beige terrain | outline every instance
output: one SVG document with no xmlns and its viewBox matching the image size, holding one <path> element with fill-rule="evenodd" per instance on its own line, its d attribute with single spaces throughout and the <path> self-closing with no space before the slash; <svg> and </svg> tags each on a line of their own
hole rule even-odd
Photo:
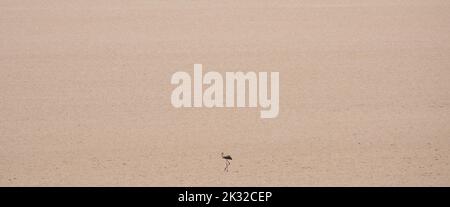
<svg viewBox="0 0 450 207">
<path fill-rule="evenodd" d="M 336 0 L 276 1 L 246 0 L 225 1 L 75 0 L 0 0 L 0 186 L 450 186 L 450 1 L 444 0 Z M 260 119 L 259 108 L 173 108 L 169 98 L 175 86 L 170 84 L 171 75 L 177 71 L 193 72 L 193 63 L 202 63 L 204 71 L 280 71 L 280 115 L 274 119 Z M 223 171 L 225 164 L 220 152 L 232 155 L 229 173 Z"/>
</svg>

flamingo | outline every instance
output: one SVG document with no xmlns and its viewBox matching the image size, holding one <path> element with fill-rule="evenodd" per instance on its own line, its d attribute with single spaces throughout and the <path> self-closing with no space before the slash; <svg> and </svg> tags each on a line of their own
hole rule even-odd
<svg viewBox="0 0 450 207">
<path fill-rule="evenodd" d="M 233 159 L 232 158 L 230 155 L 224 155 L 223 151 L 221 154 L 221 155 L 224 160 L 225 158 L 225 162 L 226 166 L 224 170 L 225 171 L 229 172 L 228 171 L 228 166 L 232 164 L 228 161 Z"/>
</svg>

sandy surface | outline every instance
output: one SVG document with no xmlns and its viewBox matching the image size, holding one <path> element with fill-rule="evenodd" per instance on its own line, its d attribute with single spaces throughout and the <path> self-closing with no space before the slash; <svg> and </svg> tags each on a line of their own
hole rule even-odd
<svg viewBox="0 0 450 207">
<path fill-rule="evenodd" d="M 285 1 L 281 2 L 253 0 L 245 1 L 104 1 L 79 0 L 75 1 L 43 0 L 37 1 L 0 0 L 0 186 L 312 186 L 450 186 L 450 2 L 446 0 L 409 0 Z M 193 72 L 193 63 L 202 63 L 205 71 L 280 71 L 280 113 L 277 119 L 259 119 L 259 108 L 229 109 L 174 109 L 169 100 L 174 86 L 170 84 L 170 76 L 177 71 Z M 223 173 L 224 162 L 219 155 L 222 151 L 233 156 L 229 173 Z"/>
</svg>

